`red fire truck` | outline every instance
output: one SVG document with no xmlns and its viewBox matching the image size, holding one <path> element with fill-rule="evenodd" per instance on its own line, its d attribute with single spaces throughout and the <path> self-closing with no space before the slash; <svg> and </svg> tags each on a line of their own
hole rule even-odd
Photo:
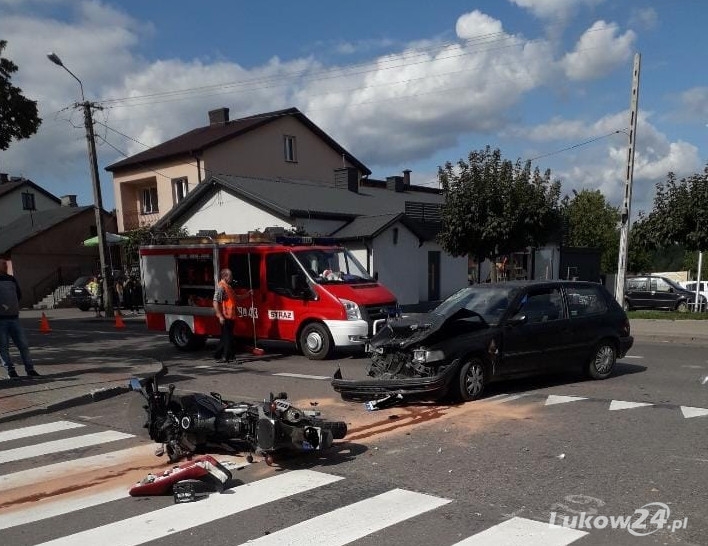
<svg viewBox="0 0 708 546">
<path fill-rule="evenodd" d="M 193 350 L 203 347 L 207 338 L 220 336 L 220 326 L 212 307 L 214 290 L 222 267 L 231 269 L 239 298 L 234 330 L 235 337 L 249 339 L 256 347 L 259 340 L 277 340 L 295 343 L 301 352 L 310 359 L 326 359 L 337 348 L 363 346 L 365 337 L 371 334 L 374 321 L 397 312 L 397 299 L 388 289 L 373 279 L 349 251 L 333 243 L 306 237 L 281 237 L 272 242 L 254 242 L 246 236 L 234 235 L 212 239 L 190 237 L 173 244 L 143 246 L 139 250 L 147 325 L 149 329 L 169 332 L 169 340 L 180 350 Z"/>
</svg>

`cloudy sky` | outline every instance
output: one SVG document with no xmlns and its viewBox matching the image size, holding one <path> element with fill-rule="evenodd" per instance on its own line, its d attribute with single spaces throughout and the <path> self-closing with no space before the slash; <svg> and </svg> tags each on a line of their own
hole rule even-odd
<svg viewBox="0 0 708 546">
<path fill-rule="evenodd" d="M 38 103 L 43 122 L 38 134 L 0 153 L 0 172 L 27 177 L 56 195 L 77 194 L 80 206 L 93 202 L 81 112 L 71 106 L 80 99 L 79 86 L 69 74 L 46 59 L 51 50 L 82 80 L 86 98 L 102 104 L 95 117 L 104 206 L 114 208 L 111 177 L 104 166 L 206 123 L 208 110 L 227 106 L 233 118 L 290 107 L 297 107 L 371 169 L 377 179 L 411 168 L 413 183 L 437 186 L 437 167 L 487 145 L 501 148 L 504 157 L 529 159 L 561 180 L 564 194 L 585 188 L 600 188 L 612 204 L 620 206 L 624 187 L 634 53 L 641 53 L 641 73 L 632 212 L 650 209 L 656 183 L 673 170 L 679 177 L 701 172 L 708 159 L 708 83 L 706 75 L 708 3 L 697 0 L 494 0 L 429 2 L 404 0 L 340 2 L 309 0 L 303 2 L 251 1 L 172 2 L 52 0 L 0 0 L 0 38 L 8 41 L 4 56 L 20 66 L 11 81 Z"/>
</svg>

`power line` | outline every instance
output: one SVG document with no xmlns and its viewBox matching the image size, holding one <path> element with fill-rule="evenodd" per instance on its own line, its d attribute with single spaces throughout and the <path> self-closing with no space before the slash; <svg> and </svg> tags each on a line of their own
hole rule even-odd
<svg viewBox="0 0 708 546">
<path fill-rule="evenodd" d="M 502 43 L 511 41 L 512 43 L 484 49 L 468 49 L 442 57 L 428 58 L 431 53 L 438 50 L 442 51 L 447 48 L 460 46 L 460 42 L 449 42 L 403 54 L 398 57 L 376 61 L 368 61 L 340 68 L 324 68 L 315 72 L 305 70 L 285 75 L 272 76 L 267 78 L 254 79 L 238 82 L 231 82 L 164 92 L 100 101 L 104 107 L 110 108 L 140 106 L 188 99 L 189 95 L 202 94 L 206 96 L 230 93 L 238 90 L 255 91 L 286 85 L 291 81 L 309 74 L 308 82 L 337 79 L 386 70 L 408 68 L 420 64 L 438 62 L 465 56 L 513 47 L 519 44 L 519 37 L 502 33 L 493 33 L 472 39 L 466 42 L 478 41 L 482 44 Z M 601 27 L 587 32 L 598 32 L 612 30 L 612 27 Z M 404 62 L 407 58 L 415 58 L 425 56 L 423 60 L 408 63 Z M 394 83 L 404 83 L 428 77 L 399 81 Z M 476 66 L 452 72 L 453 73 L 475 69 Z M 543 39 L 527 40 L 526 44 L 544 40 Z M 364 86 L 354 89 L 366 89 L 373 86 Z M 596 48 L 583 48 L 583 51 Z M 435 74 L 436 77 L 447 74 Z M 356 67 L 364 70 L 355 71 Z M 388 66 L 385 63 L 395 63 Z M 496 63 L 497 65 L 510 63 Z"/>
</svg>

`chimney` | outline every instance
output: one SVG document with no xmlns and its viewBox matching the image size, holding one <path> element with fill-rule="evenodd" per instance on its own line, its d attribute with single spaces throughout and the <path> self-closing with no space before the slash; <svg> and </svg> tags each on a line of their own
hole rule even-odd
<svg viewBox="0 0 708 546">
<path fill-rule="evenodd" d="M 229 120 L 229 108 L 223 107 L 218 109 L 212 110 L 208 112 L 209 120 L 211 126 L 225 125 Z"/>
<path fill-rule="evenodd" d="M 391 176 L 386 178 L 386 185 L 387 189 L 394 191 L 399 193 L 404 191 L 404 177 L 400 176 Z"/>
<path fill-rule="evenodd" d="M 77 207 L 76 195 L 65 195 L 60 198 L 62 207 Z"/>
<path fill-rule="evenodd" d="M 9 182 L 8 173 L 0 173 L 0 184 L 8 183 Z"/>
<path fill-rule="evenodd" d="M 345 167 L 341 168 L 334 169 L 335 175 L 335 187 L 346 187 L 350 192 L 358 193 L 359 179 L 359 174 L 356 168 L 352 167 Z"/>
<path fill-rule="evenodd" d="M 410 188 L 410 176 L 411 170 L 409 169 L 405 169 L 404 171 L 403 169 L 404 186 L 406 189 Z"/>
</svg>

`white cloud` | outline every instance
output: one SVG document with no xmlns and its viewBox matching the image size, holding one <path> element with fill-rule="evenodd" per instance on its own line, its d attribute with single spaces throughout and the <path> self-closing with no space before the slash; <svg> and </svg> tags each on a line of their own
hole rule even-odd
<svg viewBox="0 0 708 546">
<path fill-rule="evenodd" d="M 647 8 L 633 9 L 630 18 L 629 23 L 630 25 L 641 29 L 650 30 L 654 28 L 658 25 L 658 15 L 655 9 L 651 7 Z"/>
<path fill-rule="evenodd" d="M 557 118 L 528 130 L 517 132 L 517 136 L 525 136 L 534 141 L 547 143 L 545 150 L 550 153 L 565 149 L 559 142 L 568 143 L 568 149 L 554 156 L 560 167 L 554 170 L 553 174 L 561 179 L 564 194 L 574 189 L 600 189 L 611 204 L 619 206 L 623 200 L 627 163 L 627 150 L 628 140 L 627 133 L 609 134 L 628 125 L 628 112 L 624 111 L 603 117 L 590 123 L 572 119 L 568 120 Z M 656 183 L 664 181 L 669 172 L 675 172 L 680 178 L 701 171 L 701 159 L 697 148 L 692 144 L 682 141 L 671 142 L 651 121 L 652 113 L 639 113 L 634 163 L 632 208 L 634 214 L 640 210 L 651 211 Z M 570 147 L 581 142 L 589 143 L 575 148 Z M 548 161 L 544 158 L 538 162 Z"/>
<path fill-rule="evenodd" d="M 106 109 L 96 113 L 99 162 L 103 165 L 123 158 L 112 146 L 132 155 L 188 130 L 207 124 L 207 110 L 229 106 L 232 118 L 293 106 L 297 107 L 369 167 L 387 171 L 373 173 L 376 178 L 415 163 L 414 182 L 433 184 L 435 170 L 426 162 L 463 144 L 470 150 L 504 136 L 536 147 L 535 156 L 627 127 L 627 112 L 614 113 L 592 121 L 555 118 L 535 127 L 523 129 L 525 95 L 553 83 L 557 88 L 573 85 L 573 81 L 602 76 L 627 59 L 636 36 L 630 31 L 620 35 L 617 25 L 598 22 L 581 37 L 573 51 L 559 60 L 555 44 L 506 32 L 501 21 L 477 10 L 459 16 L 455 26 L 458 40 L 453 43 L 421 39 L 394 53 L 374 57 L 353 67 L 324 66 L 314 55 L 285 62 L 275 57 L 260 66 L 248 68 L 227 60 L 216 62 L 171 58 L 147 61 L 139 53 L 142 41 L 156 30 L 107 5 L 96 2 L 66 3 L 77 8 L 68 22 L 16 12 L 0 18 L 0 36 L 9 41 L 5 54 L 21 68 L 12 81 L 38 102 L 44 122 L 36 137 L 15 143 L 1 157 L 0 171 L 28 176 L 41 184 L 46 177 L 59 180 L 51 192 L 84 194 L 82 205 L 92 201 L 81 113 L 68 107 L 79 99 L 77 82 L 45 57 L 53 49 L 83 81 L 88 99 L 105 101 Z M 562 166 L 553 170 L 567 181 L 563 188 L 599 187 L 615 200 L 621 196 L 626 151 L 621 134 L 552 158 Z M 697 150 L 687 142 L 673 142 L 640 116 L 635 195 L 653 191 L 654 184 L 672 170 L 689 174 L 700 168 Z M 708 107 L 708 90 L 699 87 L 684 94 L 682 104 Z M 521 1 L 517 4 L 543 12 L 553 6 L 593 5 L 594 1 L 557 3 Z M 351 50 L 378 46 L 376 39 L 351 43 Z M 109 174 L 101 170 L 105 196 L 113 197 Z M 133 102 L 112 103 L 108 99 L 143 97 Z M 572 167 L 562 165 L 564 156 L 574 160 Z M 100 124 L 105 124 L 131 138 L 126 138 Z"/>
<path fill-rule="evenodd" d="M 596 79 L 607 74 L 625 62 L 632 55 L 632 47 L 636 38 L 636 34 L 630 30 L 619 36 L 617 24 L 597 21 L 580 37 L 573 51 L 565 55 L 562 64 L 567 76 L 572 80 L 585 80 Z"/>
<path fill-rule="evenodd" d="M 475 38 L 494 38 L 503 31 L 501 22 L 477 10 L 472 12 L 465 14 L 458 18 L 456 25 L 456 33 L 459 38 L 463 40 L 471 40 Z"/>
<path fill-rule="evenodd" d="M 681 93 L 678 98 L 678 109 L 672 116 L 678 119 L 684 121 L 698 122 L 704 124 L 708 123 L 708 87 L 693 87 Z"/>
<path fill-rule="evenodd" d="M 564 19 L 576 11 L 583 6 L 594 6 L 599 4 L 604 0 L 508 0 L 520 7 L 528 10 L 536 16 L 543 19 L 554 18 L 559 18 Z"/>
</svg>

